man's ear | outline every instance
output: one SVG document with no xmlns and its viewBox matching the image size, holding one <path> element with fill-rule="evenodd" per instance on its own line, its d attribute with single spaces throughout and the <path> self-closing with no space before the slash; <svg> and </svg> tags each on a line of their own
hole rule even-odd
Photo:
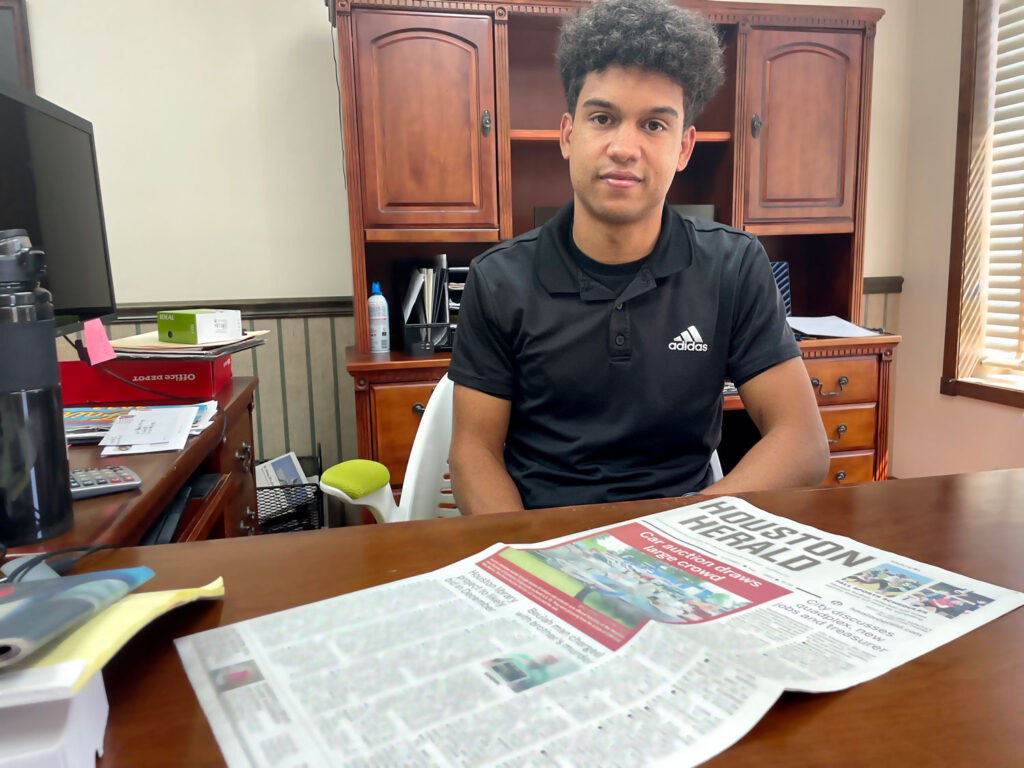
<svg viewBox="0 0 1024 768">
<path fill-rule="evenodd" d="M 687 166 L 696 142 L 696 131 L 694 126 L 692 124 L 684 130 L 680 147 L 680 152 L 676 167 L 677 172 L 681 171 Z"/>
<path fill-rule="evenodd" d="M 560 143 L 561 153 L 564 159 L 569 159 L 570 140 L 573 128 L 573 117 L 568 113 L 564 113 L 561 118 L 559 139 Z"/>
</svg>

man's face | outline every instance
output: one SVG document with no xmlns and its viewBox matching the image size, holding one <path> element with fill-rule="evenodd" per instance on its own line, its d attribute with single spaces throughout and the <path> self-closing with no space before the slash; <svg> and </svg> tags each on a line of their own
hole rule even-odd
<svg viewBox="0 0 1024 768">
<path fill-rule="evenodd" d="M 571 180 L 579 213 L 609 225 L 629 225 L 660 216 L 665 197 L 675 174 L 686 166 L 694 145 L 695 132 L 692 126 L 684 131 L 683 89 L 665 75 L 638 68 L 613 65 L 601 71 L 588 74 L 579 95 L 575 116 L 563 115 L 560 140 L 563 157 L 569 160 Z"/>
</svg>

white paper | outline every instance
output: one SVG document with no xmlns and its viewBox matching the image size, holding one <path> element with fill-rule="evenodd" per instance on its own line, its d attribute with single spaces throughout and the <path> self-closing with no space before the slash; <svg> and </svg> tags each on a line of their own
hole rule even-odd
<svg viewBox="0 0 1024 768">
<path fill-rule="evenodd" d="M 310 482 L 303 473 L 301 466 L 294 452 L 290 452 L 255 466 L 256 487 L 269 487 L 307 484 Z"/>
<path fill-rule="evenodd" d="M 879 333 L 851 323 L 836 316 L 832 315 L 817 317 L 787 317 L 790 326 L 793 330 L 809 336 L 817 336 L 843 338 L 853 338 L 880 335 Z"/>
<path fill-rule="evenodd" d="M 412 310 L 421 291 L 423 283 L 423 273 L 418 269 L 414 269 L 411 274 L 409 283 L 402 305 L 403 320 L 408 324 L 410 321 Z"/>
<path fill-rule="evenodd" d="M 177 406 L 173 407 L 146 409 L 134 409 L 126 415 L 117 418 L 106 435 L 99 443 L 104 446 L 145 445 L 184 443 L 199 412 L 199 406 Z"/>
</svg>

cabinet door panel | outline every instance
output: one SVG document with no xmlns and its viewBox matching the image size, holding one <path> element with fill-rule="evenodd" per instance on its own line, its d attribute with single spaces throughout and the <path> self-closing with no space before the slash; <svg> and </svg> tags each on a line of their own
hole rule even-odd
<svg viewBox="0 0 1024 768">
<path fill-rule="evenodd" d="M 498 226 L 493 43 L 489 17 L 370 11 L 354 11 L 357 98 L 362 164 L 364 226 L 369 227 L 444 227 L 494 228 Z M 482 127 L 485 110 L 492 125 L 486 132 Z"/>
<path fill-rule="evenodd" d="M 779 29 L 754 29 L 749 33 L 746 74 L 746 114 L 741 117 L 747 134 L 745 223 L 834 220 L 835 231 L 852 231 L 854 219 L 861 80 L 862 35 L 858 32 L 815 32 Z M 753 137 L 754 114 L 761 123 L 759 136 Z"/>
<path fill-rule="evenodd" d="M 371 389 L 371 406 L 374 417 L 372 432 L 373 458 L 388 467 L 393 488 L 402 484 L 413 441 L 421 419 L 422 410 L 426 405 L 436 383 L 416 383 L 374 384 Z"/>
</svg>

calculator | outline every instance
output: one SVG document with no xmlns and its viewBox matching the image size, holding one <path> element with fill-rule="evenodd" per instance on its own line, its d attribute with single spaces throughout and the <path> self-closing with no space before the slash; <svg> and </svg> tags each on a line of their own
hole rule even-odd
<svg viewBox="0 0 1024 768">
<path fill-rule="evenodd" d="M 70 473 L 70 486 L 72 499 L 76 500 L 134 489 L 141 486 L 141 478 L 132 470 L 123 466 L 106 466 L 91 468 L 73 469 Z"/>
</svg>

